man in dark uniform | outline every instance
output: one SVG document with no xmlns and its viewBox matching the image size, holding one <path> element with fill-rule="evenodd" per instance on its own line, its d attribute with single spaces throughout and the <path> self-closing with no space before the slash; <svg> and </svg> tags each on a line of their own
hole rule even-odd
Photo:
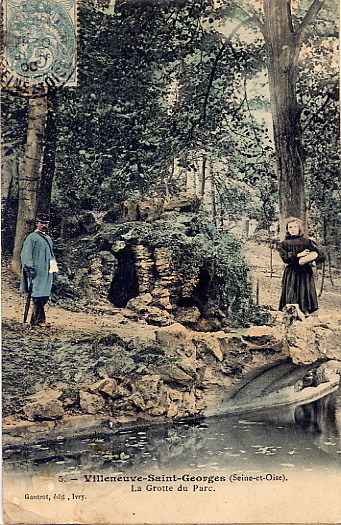
<svg viewBox="0 0 341 525">
<path fill-rule="evenodd" d="M 53 243 L 51 237 L 47 234 L 49 223 L 49 216 L 44 214 L 39 214 L 36 219 L 35 224 L 36 226 L 35 231 L 28 235 L 23 245 L 21 254 L 22 270 L 21 283 L 20 290 L 28 294 L 31 288 L 31 295 L 33 303 L 33 308 L 30 323 L 32 326 L 39 325 L 44 325 L 46 320 L 44 307 L 50 297 L 54 274 L 59 271 L 57 265 L 53 251 Z"/>
</svg>

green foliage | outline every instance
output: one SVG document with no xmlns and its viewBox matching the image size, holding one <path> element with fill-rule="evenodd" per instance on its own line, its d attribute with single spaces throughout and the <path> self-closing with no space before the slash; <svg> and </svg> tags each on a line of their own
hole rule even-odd
<svg viewBox="0 0 341 525">
<path fill-rule="evenodd" d="M 2 110 L 1 114 L 2 132 L 3 153 L 5 157 L 20 155 L 24 146 L 26 137 L 27 119 L 27 112 L 28 108 L 27 99 L 16 95 L 10 91 L 3 89 L 1 95 L 1 102 Z"/>
<path fill-rule="evenodd" d="M 151 184 L 162 186 L 163 179 L 168 177 L 175 158 L 188 159 L 194 152 L 204 149 L 217 161 L 230 161 L 236 169 L 225 172 L 228 179 L 237 171 L 241 180 L 252 186 L 256 176 L 259 181 L 263 172 L 256 163 L 248 161 L 261 155 L 267 141 L 263 128 L 250 118 L 246 89 L 246 77 L 259 71 L 263 51 L 260 44 L 243 46 L 238 41 L 233 44 L 224 42 L 214 26 L 212 2 L 172 2 L 161 5 L 146 1 L 134 2 L 117 2 L 114 15 L 106 15 L 96 10 L 90 2 L 83 2 L 80 7 L 79 84 L 77 88 L 64 90 L 61 96 L 59 116 L 59 130 L 55 193 L 63 208 L 104 209 L 131 196 L 147 191 Z M 227 197 L 222 202 L 233 209 L 234 200 Z M 183 189 L 175 184 L 170 189 Z M 173 97 L 169 91 L 175 86 Z"/>
<path fill-rule="evenodd" d="M 82 0 L 79 7 L 78 85 L 74 88 L 64 88 L 59 92 L 57 149 L 53 201 L 62 211 L 82 209 L 105 210 L 129 197 L 134 197 L 155 187 L 164 191 L 166 179 L 171 192 L 183 190 L 184 181 L 170 175 L 176 160 L 187 170 L 193 169 L 194 160 L 204 152 L 214 163 L 213 175 L 217 193 L 217 215 L 237 220 L 246 215 L 258 219 L 266 227 L 274 220 L 277 196 L 274 150 L 267 124 L 269 113 L 269 102 L 267 98 L 263 40 L 253 17 L 262 17 L 261 12 L 248 2 L 198 0 L 157 2 L 150 0 L 116 0 L 114 14 L 100 11 L 92 0 Z M 326 0 L 327 7 L 313 22 L 307 36 L 300 64 L 300 77 L 298 89 L 307 166 L 309 201 L 317 208 L 316 215 L 322 230 L 327 223 L 327 242 L 335 246 L 337 225 L 334 219 L 339 210 L 339 195 L 335 180 L 338 168 L 338 115 L 335 68 L 330 60 L 337 36 L 336 22 L 332 15 L 336 0 Z M 25 140 L 27 117 L 27 100 L 5 91 L 3 107 L 4 159 L 12 156 L 19 167 Z M 306 12 L 305 2 L 298 2 L 294 12 L 294 24 L 296 28 Z M 245 20 L 245 25 L 229 39 L 225 28 L 231 24 L 231 31 Z"/>
<path fill-rule="evenodd" d="M 57 182 L 70 206 L 76 205 L 80 208 L 100 208 L 125 199 L 130 191 L 142 187 L 150 175 L 147 170 L 159 171 L 161 138 L 151 137 L 149 126 L 162 126 L 162 114 L 159 110 L 158 98 L 163 86 L 154 82 L 153 52 L 147 53 L 146 31 L 140 31 L 143 24 L 151 25 L 155 21 L 156 11 L 151 5 L 142 15 L 143 4 L 135 13 L 134 6 L 125 6 L 113 16 L 107 16 L 96 11 L 90 3 L 83 3 L 80 10 L 79 86 L 64 92 L 60 110 L 60 127 L 57 170 Z"/>
<path fill-rule="evenodd" d="M 26 137 L 27 125 L 27 116 L 28 108 L 27 99 L 17 96 L 3 87 L 1 96 L 2 160 L 1 172 L 2 184 L 2 247 L 5 253 L 11 253 L 13 249 L 18 201 L 18 177 L 21 166 L 21 160 L 23 156 Z"/>
</svg>

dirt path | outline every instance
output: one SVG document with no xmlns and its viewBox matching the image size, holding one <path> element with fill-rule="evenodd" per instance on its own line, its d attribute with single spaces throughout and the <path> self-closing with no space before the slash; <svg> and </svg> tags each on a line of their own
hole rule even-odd
<svg viewBox="0 0 341 525">
<path fill-rule="evenodd" d="M 73 311 L 64 307 L 61 299 L 58 304 L 49 303 L 46 308 L 47 320 L 56 331 L 67 332 L 103 333 L 119 326 L 124 333 L 133 330 L 144 331 L 143 324 L 131 321 L 122 315 L 120 309 L 114 308 L 110 303 L 104 304 L 97 310 L 88 308 L 81 311 Z M 266 245 L 248 241 L 245 245 L 247 259 L 250 265 L 253 282 L 254 298 L 256 299 L 258 282 L 258 296 L 259 304 L 270 308 L 275 319 L 280 319 L 281 314 L 277 311 L 281 285 L 281 278 L 284 266 L 277 251 L 273 250 L 272 257 L 272 272 L 270 262 L 270 249 Z M 25 296 L 19 292 L 19 283 L 17 278 L 6 266 L 2 272 L 2 317 L 4 321 L 22 324 Z M 319 300 L 319 307 L 318 316 L 321 321 L 328 321 L 332 317 L 334 321 L 341 322 L 341 277 L 336 272 L 333 276 L 334 286 L 332 286 L 330 280 L 326 278 L 322 295 Z M 319 289 L 319 282 L 316 287 Z"/>
<path fill-rule="evenodd" d="M 49 332 L 61 336 L 68 337 L 79 334 L 93 334 L 91 335 L 110 333 L 115 327 L 115 332 L 120 331 L 123 335 L 136 330 L 138 325 L 140 332 L 151 328 L 147 326 L 145 328 L 142 323 L 137 323 L 128 319 L 122 315 L 119 309 L 112 307 L 111 303 L 103 304 L 98 310 L 91 308 L 76 311 L 63 307 L 63 301 L 61 300 L 56 304 L 49 302 L 45 308 L 48 327 L 39 329 L 30 329 L 29 324 L 23 325 L 23 315 L 26 296 L 19 291 L 19 283 L 17 278 L 8 268 L 4 268 L 2 274 L 2 296 L 1 300 L 2 310 L 2 317 L 4 324 L 9 325 L 13 328 L 28 330 L 38 335 L 40 330 L 43 333 Z"/>
</svg>

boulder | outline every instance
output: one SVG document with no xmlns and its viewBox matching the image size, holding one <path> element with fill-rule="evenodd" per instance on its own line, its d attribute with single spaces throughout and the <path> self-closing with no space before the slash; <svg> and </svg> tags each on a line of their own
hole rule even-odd
<svg viewBox="0 0 341 525">
<path fill-rule="evenodd" d="M 237 336 L 235 332 L 231 332 L 219 331 L 214 334 L 215 339 L 219 342 L 220 348 L 223 354 L 228 354 L 231 350 L 239 352 L 246 348 L 246 343 L 242 340 L 241 336 Z"/>
<path fill-rule="evenodd" d="M 140 314 L 144 314 L 147 310 L 148 305 L 152 302 L 153 298 L 151 294 L 149 293 L 143 293 L 136 297 L 129 300 L 126 306 L 128 308 Z"/>
<path fill-rule="evenodd" d="M 243 333 L 242 339 L 246 344 L 248 349 L 252 351 L 262 351 L 266 350 L 270 351 L 279 352 L 283 350 L 283 346 L 282 339 L 283 338 L 281 330 L 277 327 L 263 325 L 261 326 L 255 326 L 248 328 L 244 334 Z"/>
<path fill-rule="evenodd" d="M 316 334 L 313 327 L 306 322 L 298 321 L 294 321 L 291 326 L 286 329 L 285 336 L 285 340 L 291 357 L 295 364 L 307 364 L 312 363 L 321 357 L 317 342 Z"/>
<path fill-rule="evenodd" d="M 80 395 L 80 405 L 81 409 L 90 414 L 95 414 L 99 412 L 101 412 L 105 405 L 105 403 L 104 398 L 97 394 L 92 394 L 88 392 L 81 392 Z"/>
<path fill-rule="evenodd" d="M 109 396 L 113 397 L 113 396 L 117 389 L 117 381 L 114 379 L 108 377 L 97 382 L 90 386 L 89 389 L 91 393 L 99 393 L 97 392 L 103 393 Z"/>
<path fill-rule="evenodd" d="M 155 286 L 151 293 L 153 298 L 152 305 L 161 308 L 171 311 L 173 308 L 173 306 L 170 301 L 170 293 L 168 289 L 163 287 L 157 286 Z"/>
<path fill-rule="evenodd" d="M 194 332 L 188 331 L 182 324 L 176 323 L 156 330 L 156 340 L 165 351 L 170 354 L 175 354 L 183 356 L 196 358 L 196 347 L 193 338 Z"/>
<path fill-rule="evenodd" d="M 128 374 L 133 371 L 136 370 L 137 366 L 135 362 L 130 355 L 128 351 L 120 347 L 114 346 L 111 357 L 105 356 L 101 356 L 97 361 L 94 368 L 95 373 L 101 378 L 112 378 L 117 376 L 124 375 Z"/>
<path fill-rule="evenodd" d="M 112 244 L 111 249 L 112 253 L 117 253 L 124 249 L 126 246 L 126 242 L 122 240 L 117 240 Z"/>
<path fill-rule="evenodd" d="M 160 375 L 156 374 L 152 375 L 152 374 L 140 376 L 136 385 L 137 390 L 142 394 L 145 399 L 153 395 L 154 397 L 157 393 L 160 382 Z"/>
<path fill-rule="evenodd" d="M 173 316 L 167 311 L 157 307 L 149 306 L 146 315 L 144 316 L 147 323 L 154 326 L 164 327 L 171 325 L 174 321 Z"/>
<path fill-rule="evenodd" d="M 295 364 L 307 364 L 312 363 L 317 360 L 323 355 L 320 350 L 315 326 L 318 322 L 317 318 L 310 316 L 306 318 L 302 313 L 297 304 L 287 304 L 283 310 L 282 327 L 283 339 L 283 343 Z"/>
<path fill-rule="evenodd" d="M 132 393 L 131 386 L 130 384 L 128 389 L 128 385 L 126 385 L 120 384 L 115 391 L 112 396 L 115 399 L 129 399 Z"/>
<path fill-rule="evenodd" d="M 64 389 L 68 387 L 69 386 L 65 383 L 60 383 L 58 389 L 51 388 L 51 389 L 44 390 L 40 390 L 40 391 L 30 396 L 29 397 L 30 402 L 36 402 L 45 401 L 43 402 L 54 401 L 59 400 L 63 395 Z"/>
<path fill-rule="evenodd" d="M 331 359 L 341 359 L 341 331 L 340 327 L 336 328 L 332 328 L 330 325 L 326 324 L 320 325 L 315 326 L 316 339 L 319 350 L 323 355 Z"/>
<path fill-rule="evenodd" d="M 145 410 L 146 406 L 146 404 L 144 399 L 141 394 L 135 393 L 129 397 L 129 401 L 136 407 L 140 410 L 143 411 Z"/>
<path fill-rule="evenodd" d="M 120 333 L 121 339 L 127 349 L 137 350 L 140 351 L 145 349 L 155 347 L 156 341 L 155 328 L 147 325 L 140 326 L 139 322 L 139 330 L 132 329 L 129 327 L 127 331 Z"/>
<path fill-rule="evenodd" d="M 166 202 L 164 207 L 165 211 L 175 210 L 183 212 L 197 212 L 201 205 L 201 199 L 196 194 L 192 194 L 183 192 L 178 195 L 172 198 Z"/>
<path fill-rule="evenodd" d="M 146 403 L 146 412 L 151 416 L 155 417 L 162 416 L 166 415 L 169 404 L 167 389 L 167 386 L 162 384 L 162 381 L 159 386 L 158 391 L 155 395 L 150 396 L 148 400 L 145 399 Z"/>
<path fill-rule="evenodd" d="M 172 304 L 170 302 L 169 297 L 155 297 L 153 301 L 153 306 L 154 306 L 160 309 L 164 309 L 168 311 L 171 311 L 173 308 Z"/>
<path fill-rule="evenodd" d="M 217 361 L 221 362 L 223 359 L 223 353 L 221 347 L 220 339 L 217 338 L 215 334 L 208 334 L 203 333 L 203 334 L 193 336 L 194 341 L 200 345 L 202 355 L 203 354 L 207 354 L 208 352 L 213 356 L 214 356 Z"/>
<path fill-rule="evenodd" d="M 52 400 L 60 400 L 64 408 L 67 408 L 73 406 L 78 403 L 79 398 L 77 390 L 74 389 L 74 385 L 69 385 L 67 382 L 58 381 L 52 385 L 51 384 L 51 389 L 39 392 L 33 396 L 29 398 L 32 401 L 37 401 L 44 400 L 42 401 Z"/>
<path fill-rule="evenodd" d="M 164 204 L 164 198 L 160 197 L 152 197 L 150 198 L 146 198 L 138 202 L 139 220 L 144 221 L 151 222 L 159 218 L 163 212 Z"/>
<path fill-rule="evenodd" d="M 319 368 L 322 372 L 327 380 L 329 380 L 332 375 L 337 374 L 341 375 L 341 361 L 339 360 L 332 359 L 322 364 Z"/>
<path fill-rule="evenodd" d="M 48 420 L 54 420 L 62 418 L 64 414 L 64 410 L 63 405 L 61 401 L 57 399 L 50 399 L 44 400 L 42 397 L 40 400 L 26 404 L 23 408 L 24 413 L 29 421 Z"/>
<path fill-rule="evenodd" d="M 173 323 L 173 317 L 166 309 L 160 308 L 151 305 L 153 298 L 150 293 L 144 293 L 128 301 L 127 305 L 127 309 L 132 311 L 139 315 L 137 319 L 143 318 L 148 324 L 156 326 L 167 326 Z"/>
<path fill-rule="evenodd" d="M 138 204 L 136 200 L 125 200 L 121 205 L 120 215 L 122 223 L 123 222 L 128 222 L 135 221 L 139 220 L 139 217 Z"/>
<path fill-rule="evenodd" d="M 199 319 L 201 315 L 200 311 L 197 307 L 193 306 L 191 307 L 177 307 L 175 311 L 174 312 L 174 318 L 176 322 L 184 324 L 191 324 L 196 323 Z"/>
<path fill-rule="evenodd" d="M 174 383 L 185 387 L 191 387 L 194 382 L 194 378 L 190 375 L 186 373 L 174 364 L 170 363 L 160 364 L 154 366 L 152 365 L 148 368 L 152 371 L 160 375 L 160 377 L 164 382 L 174 384 Z"/>
</svg>

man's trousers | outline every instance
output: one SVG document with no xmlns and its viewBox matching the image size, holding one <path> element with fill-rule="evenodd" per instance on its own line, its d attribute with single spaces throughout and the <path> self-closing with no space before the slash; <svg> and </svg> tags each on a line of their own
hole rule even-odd
<svg viewBox="0 0 341 525">
<path fill-rule="evenodd" d="M 33 297 L 32 299 L 33 305 L 32 314 L 31 318 L 30 323 L 32 326 L 37 325 L 44 323 L 45 323 L 46 320 L 44 308 L 45 304 L 47 303 L 49 298 L 47 297 Z"/>
</svg>

